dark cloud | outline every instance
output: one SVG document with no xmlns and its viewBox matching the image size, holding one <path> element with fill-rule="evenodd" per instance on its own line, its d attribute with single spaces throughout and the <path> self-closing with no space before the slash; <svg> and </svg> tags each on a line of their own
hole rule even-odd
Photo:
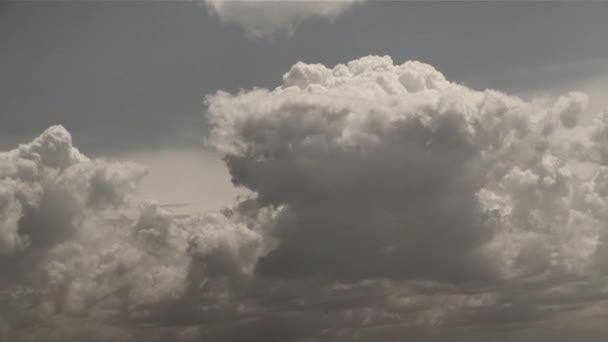
<svg viewBox="0 0 608 342">
<path fill-rule="evenodd" d="M 258 90 L 231 95 L 221 92 L 208 98 L 211 130 L 210 143 L 225 154 L 235 184 L 244 186 L 255 192 L 260 205 L 279 208 L 279 218 L 272 234 L 280 241 L 278 247 L 259 260 L 257 270 L 260 274 L 291 277 L 319 275 L 340 279 L 392 278 L 429 279 L 454 282 L 495 277 L 506 272 L 541 272 L 557 263 L 579 262 L 575 251 L 558 251 L 563 260 L 550 260 L 555 248 L 572 248 L 563 241 L 541 248 L 551 234 L 537 224 L 564 226 L 575 220 L 590 220 L 589 231 L 567 242 L 586 244 L 586 239 L 597 239 L 598 218 L 577 212 L 563 212 L 563 205 L 575 206 L 567 197 L 581 186 L 570 172 L 571 148 L 558 134 L 576 127 L 577 119 L 586 108 L 585 94 L 574 93 L 561 97 L 555 102 L 528 102 L 493 91 L 478 92 L 450 82 L 429 65 L 416 62 L 394 65 L 390 58 L 370 56 L 328 69 L 321 65 L 298 63 L 283 77 L 284 85 L 272 91 Z M 496 262 L 510 264 L 499 266 L 491 263 L 496 254 L 505 252 Z M 506 233 L 508 224 L 516 229 L 515 234 Z M 589 262 L 590 255 L 585 255 L 580 262 Z M 572 239 L 558 234 L 556 238 Z"/>
<path fill-rule="evenodd" d="M 576 91 L 554 99 L 540 98 L 528 101 L 493 90 L 477 91 L 449 81 L 430 65 L 418 62 L 394 64 L 389 57 L 368 56 L 331 69 L 319 64 L 297 63 L 283 78 L 283 84 L 274 90 L 256 89 L 235 94 L 220 92 L 207 98 L 209 120 L 213 125 L 208 143 L 224 155 L 235 184 L 249 189 L 254 194 L 221 212 L 197 216 L 173 215 L 168 207 L 152 202 L 136 203 L 138 182 L 147 173 L 140 165 L 88 158 L 73 146 L 70 134 L 61 126 L 53 126 L 31 142 L 0 154 L 0 266 L 0 333 L 3 339 L 30 341 L 77 340 L 124 341 L 393 341 L 405 338 L 426 341 L 489 339 L 500 341 L 567 340 L 566 336 L 588 336 L 590 341 L 606 332 L 597 318 L 608 312 L 604 270 L 606 250 L 606 170 L 603 146 L 605 116 L 587 113 L 588 97 Z"/>
<path fill-rule="evenodd" d="M 283 78 L 283 84 L 273 90 L 258 89 L 231 94 L 220 92 L 207 98 L 212 131 L 208 142 L 225 155 L 235 185 L 243 186 L 257 194 L 252 211 L 262 209 L 276 212 L 266 237 L 276 241 L 276 247 L 257 260 L 256 276 L 269 282 L 320 280 L 309 288 L 324 289 L 307 297 L 307 290 L 297 286 L 273 301 L 257 303 L 259 315 L 249 323 L 270 334 L 275 330 L 266 324 L 278 320 L 261 308 L 296 314 L 292 319 L 316 323 L 284 332 L 288 324 L 277 323 L 279 340 L 393 340 L 408 336 L 422 340 L 486 338 L 493 336 L 498 340 L 547 338 L 543 330 L 568 317 L 582 317 L 596 302 L 606 300 L 597 263 L 604 258 L 604 207 L 602 143 L 604 126 L 601 115 L 594 119 L 587 111 L 588 96 L 575 92 L 554 99 L 540 98 L 527 101 L 492 90 L 477 91 L 449 81 L 429 65 L 413 61 L 396 66 L 390 58 L 369 56 L 330 69 L 320 64 L 297 63 Z M 370 279 L 388 279 L 362 291 L 357 292 Z M 322 313 L 323 320 L 305 320 Z M 340 288 L 350 294 L 339 296 Z M 593 310 L 605 311 L 602 305 Z"/>
</svg>

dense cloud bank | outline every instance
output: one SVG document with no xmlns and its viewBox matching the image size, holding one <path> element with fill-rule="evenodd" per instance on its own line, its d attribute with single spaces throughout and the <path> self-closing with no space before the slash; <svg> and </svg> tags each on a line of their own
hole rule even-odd
<svg viewBox="0 0 608 342">
<path fill-rule="evenodd" d="M 70 134 L 61 126 L 52 126 L 33 141 L 14 150 L 0 154 L 0 264 L 2 268 L 0 279 L 1 300 L 0 315 L 5 329 L 0 329 L 0 335 L 11 340 L 70 338 L 81 334 L 79 326 L 69 321 L 83 319 L 95 325 L 111 322 L 120 325 L 120 320 L 130 320 L 146 314 L 145 306 L 181 301 L 195 291 L 197 298 L 202 297 L 202 286 L 250 273 L 261 245 L 261 237 L 248 227 L 228 218 L 227 214 L 211 214 L 199 217 L 177 218 L 154 202 L 147 202 L 134 207 L 127 201 L 145 172 L 141 166 L 88 159 L 72 146 Z M 104 329 L 102 336 L 112 339 L 112 329 Z"/>
<path fill-rule="evenodd" d="M 245 0 L 241 1 L 223 0 L 205 0 L 208 10 L 217 16 L 222 22 L 239 24 L 248 36 L 255 38 L 268 37 L 279 34 L 293 35 L 296 28 L 303 21 L 317 18 L 334 19 L 354 4 L 365 0 L 290 0 L 284 1 L 262 0 Z"/>
<path fill-rule="evenodd" d="M 254 194 L 219 213 L 187 217 L 177 216 L 157 202 L 134 203 L 138 182 L 146 173 L 142 166 L 88 158 L 73 147 L 70 135 L 62 126 L 53 126 L 31 142 L 0 155 L 0 340 L 39 341 L 397 341 L 462 341 L 481 340 L 504 341 L 601 341 L 608 333 L 601 319 L 608 313 L 606 298 L 608 167 L 608 113 L 587 113 L 588 97 L 575 91 L 556 98 L 523 99 L 492 90 L 477 91 L 449 81 L 430 65 L 412 61 L 397 65 L 388 57 L 369 56 L 330 68 L 318 64 L 294 64 L 278 88 L 245 90 L 233 95 L 222 91 L 207 97 L 207 113 L 212 129 L 207 143 L 224 157 L 235 185 L 248 188 Z"/>
</svg>

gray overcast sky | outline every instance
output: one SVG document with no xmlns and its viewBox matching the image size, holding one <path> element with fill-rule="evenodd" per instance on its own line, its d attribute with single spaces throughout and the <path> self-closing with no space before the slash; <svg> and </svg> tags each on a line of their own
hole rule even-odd
<svg viewBox="0 0 608 342">
<path fill-rule="evenodd" d="M 280 83 L 280 76 L 298 61 L 321 63 L 330 66 L 370 54 L 389 55 L 397 62 L 416 59 L 433 65 L 450 79 L 480 89 L 489 87 L 524 95 L 527 91 L 554 88 L 608 72 L 608 44 L 603 44 L 608 27 L 608 3 L 523 2 L 370 2 L 354 6 L 332 21 L 313 19 L 299 26 L 294 37 L 279 36 L 272 39 L 249 39 L 234 25 L 224 25 L 198 2 L 88 1 L 50 2 L 25 1 L 16 3 L 4 2 L 0 5 L 0 97 L 1 109 L 0 144 L 4 149 L 29 139 L 51 124 L 65 124 L 85 152 L 109 154 L 197 144 L 204 131 L 202 116 L 204 95 L 220 90 L 234 91 L 240 88 L 273 87 Z"/>
</svg>

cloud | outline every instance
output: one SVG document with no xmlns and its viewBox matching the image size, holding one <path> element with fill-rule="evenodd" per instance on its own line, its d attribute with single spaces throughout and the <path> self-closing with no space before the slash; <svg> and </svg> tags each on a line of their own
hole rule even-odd
<svg viewBox="0 0 608 342">
<path fill-rule="evenodd" d="M 234 183 L 254 191 L 261 206 L 275 207 L 280 213 L 272 233 L 279 246 L 258 261 L 257 270 L 262 275 L 297 277 L 320 275 L 341 280 L 386 277 L 397 279 L 425 279 L 454 282 L 488 279 L 503 279 L 547 272 L 589 272 L 602 235 L 602 203 L 595 212 L 589 205 L 590 198 L 605 201 L 594 185 L 604 167 L 590 155 L 604 152 L 593 140 L 605 135 L 577 125 L 589 101 L 583 93 L 571 93 L 554 100 L 538 99 L 527 101 L 492 90 L 478 91 L 450 82 L 430 65 L 413 61 L 396 66 L 389 57 L 368 56 L 330 69 L 322 65 L 299 63 L 283 76 L 283 84 L 274 90 L 257 89 L 233 94 L 220 92 L 207 98 L 209 119 L 213 127 L 208 143 L 225 154 Z"/>
<path fill-rule="evenodd" d="M 575 337 L 597 342 L 608 333 L 601 319 L 608 313 L 606 284 L 608 167 L 605 139 L 608 126 L 605 113 L 589 113 L 587 95 L 573 91 L 560 97 L 526 100 L 493 90 L 478 91 L 450 81 L 430 65 L 414 61 L 396 64 L 388 57 L 369 56 L 330 68 L 319 64 L 296 63 L 283 77 L 283 84 L 273 90 L 256 88 L 232 94 L 221 91 L 207 98 L 207 114 L 212 127 L 207 143 L 223 156 L 235 185 L 247 188 L 253 195 L 220 212 L 189 216 L 176 215 L 156 201 L 139 202 L 138 185 L 147 170 L 137 164 L 86 157 L 73 146 L 70 134 L 61 126 L 51 127 L 31 142 L 0 155 L 0 339 L 26 341 L 96 340 L 101 341 L 374 341 L 417 340 L 569 341 Z"/>
<path fill-rule="evenodd" d="M 587 112 L 588 96 L 575 91 L 554 99 L 538 98 L 527 100 L 492 90 L 477 91 L 449 81 L 430 65 L 414 61 L 396 64 L 388 57 L 369 56 L 330 68 L 317 64 L 296 63 L 283 77 L 283 84 L 273 90 L 255 89 L 232 94 L 221 91 L 207 98 L 209 122 L 213 125 L 208 143 L 225 156 L 234 184 L 255 192 L 257 208 L 275 211 L 273 222 L 265 233 L 277 246 L 257 260 L 256 277 L 271 283 L 288 281 L 279 296 L 293 299 L 279 301 L 280 311 L 303 323 L 284 332 L 272 324 L 280 315 L 261 314 L 253 327 L 242 326 L 243 331 L 260 329 L 289 340 L 349 341 L 353 339 L 383 341 L 408 338 L 422 341 L 488 339 L 499 340 L 567 340 L 567 336 L 586 336 L 593 340 L 606 333 L 600 322 L 586 319 L 606 313 L 605 263 L 607 252 L 606 213 L 606 115 Z M 248 340 L 231 334 L 225 340 Z"/>
<path fill-rule="evenodd" d="M 208 115 L 212 128 L 208 143 L 224 155 L 234 183 L 256 193 L 251 209 L 274 211 L 274 215 L 263 234 L 276 245 L 256 262 L 256 280 L 268 284 L 270 298 L 250 304 L 255 317 L 236 329 L 215 331 L 221 340 L 242 341 L 273 339 L 323 341 L 391 341 L 406 338 L 423 341 L 487 339 L 567 341 L 570 336 L 584 336 L 598 340 L 608 332 L 599 321 L 589 319 L 606 313 L 605 265 L 607 252 L 606 213 L 606 115 L 587 112 L 589 101 L 586 95 L 575 91 L 554 99 L 538 98 L 527 100 L 492 90 L 479 91 L 451 82 L 430 65 L 414 61 L 396 64 L 388 57 L 369 56 L 330 68 L 317 64 L 296 63 L 283 77 L 283 84 L 273 90 L 257 89 L 231 94 L 222 91 L 207 97 Z M 280 326 L 269 323 L 289 316 Z"/>
<path fill-rule="evenodd" d="M 62 239 L 69 238 L 75 233 L 74 225 L 87 210 L 121 206 L 127 193 L 135 189 L 137 181 L 146 173 L 143 168 L 131 164 L 111 165 L 100 160 L 90 160 L 73 147 L 69 133 L 62 126 L 53 126 L 29 144 L 20 145 L 18 149 L 0 154 L 0 182 L 3 226 L 1 237 L 0 254 L 9 255 L 17 253 L 30 247 L 35 248 L 48 247 Z"/>
<path fill-rule="evenodd" d="M 72 146 L 70 134 L 61 126 L 52 126 L 32 142 L 0 154 L 0 264 L 3 270 L 0 280 L 0 296 L 4 304 L 0 310 L 2 335 L 23 338 L 34 331 L 28 328 L 32 323 L 56 332 L 58 340 L 85 330 L 75 328 L 68 321 L 80 316 L 94 326 L 122 317 L 126 319 L 141 312 L 143 307 L 181 300 L 195 290 L 200 297 L 203 284 L 250 273 L 262 243 L 260 235 L 222 213 L 182 218 L 176 217 L 155 202 L 145 202 L 135 207 L 130 204 L 130 198 L 146 170 L 137 164 L 111 162 L 99 159 L 89 159 Z"/>
<path fill-rule="evenodd" d="M 316 18 L 334 19 L 346 10 L 361 0 L 343 0 L 335 1 L 323 0 L 319 1 L 299 0 L 278 1 L 258 0 L 239 1 L 221 0 L 205 0 L 206 4 L 209 11 L 218 16 L 221 21 L 227 23 L 235 23 L 241 26 L 248 36 L 256 38 L 272 36 L 279 33 L 293 34 L 297 26 L 304 21 Z"/>
</svg>

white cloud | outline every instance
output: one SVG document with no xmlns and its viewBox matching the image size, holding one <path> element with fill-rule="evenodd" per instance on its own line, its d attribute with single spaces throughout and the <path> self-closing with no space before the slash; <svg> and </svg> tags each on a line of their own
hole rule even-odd
<svg viewBox="0 0 608 342">
<path fill-rule="evenodd" d="M 212 127 L 209 143 L 225 154 L 234 182 L 256 192 L 261 205 L 281 207 L 281 220 L 274 229 L 280 245 L 258 263 L 258 271 L 267 274 L 299 277 L 316 274 L 343 279 L 363 279 L 372 277 L 421 278 L 455 281 L 488 277 L 510 278 L 547 272 L 590 272 L 601 245 L 604 195 L 594 189 L 594 171 L 604 168 L 591 157 L 602 145 L 593 142 L 606 134 L 591 132 L 591 127 L 576 127 L 588 101 L 586 95 L 574 92 L 554 100 L 538 99 L 527 101 L 492 90 L 478 91 L 450 82 L 430 65 L 411 61 L 396 66 L 389 57 L 368 56 L 331 69 L 319 64 L 297 63 L 283 78 L 283 85 L 273 90 L 259 89 L 232 94 L 221 92 L 207 98 Z M 592 211 L 587 201 L 597 199 L 599 211 Z"/>
<path fill-rule="evenodd" d="M 477 91 L 449 81 L 430 65 L 411 61 L 396 66 L 389 57 L 369 56 L 330 68 L 317 64 L 297 63 L 283 78 L 283 84 L 274 90 L 258 89 L 231 94 L 221 91 L 207 98 L 208 116 L 213 128 L 208 142 L 224 155 L 235 184 L 256 192 L 259 207 L 276 211 L 266 234 L 276 239 L 276 247 L 257 261 L 257 274 L 288 280 L 279 295 L 297 299 L 285 304 L 284 314 L 306 322 L 282 334 L 280 314 L 263 316 L 252 326 L 239 325 L 243 335 L 228 335 L 224 340 L 245 340 L 252 329 L 268 331 L 270 336 L 313 336 L 319 340 L 393 340 L 408 337 L 413 340 L 567 340 L 572 336 L 603 336 L 606 332 L 602 324 L 587 317 L 606 314 L 607 306 L 594 304 L 606 300 L 605 269 L 608 252 L 607 203 L 606 113 L 590 113 L 587 95 L 575 91 L 556 98 L 523 99 L 492 90 Z M 306 282 L 321 278 L 315 286 Z M 324 318 L 313 320 L 321 310 Z"/>
<path fill-rule="evenodd" d="M 285 33 L 292 36 L 297 26 L 304 21 L 315 18 L 323 18 L 331 20 L 337 17 L 347 9 L 362 0 L 322 0 L 318 1 L 312 0 L 289 0 L 285 1 L 259 0 L 234 1 L 230 0 L 205 0 L 207 7 L 212 13 L 217 15 L 222 22 L 229 23 L 235 23 L 241 26 L 249 36 L 257 38 L 271 36 L 278 33 Z"/>
<path fill-rule="evenodd" d="M 144 305 L 158 305 L 184 298 L 194 290 L 200 291 L 200 283 L 251 273 L 262 244 L 261 235 L 226 214 L 211 214 L 181 218 L 177 217 L 154 202 L 146 202 L 134 207 L 129 202 L 146 170 L 137 164 L 109 162 L 99 159 L 89 159 L 72 146 L 70 134 L 61 126 L 52 126 L 32 142 L 10 151 L 0 153 L 0 264 L 3 270 L 0 280 L 0 298 L 6 305 L 0 309 L 0 316 L 16 317 L 10 324 L 2 322 L 4 335 L 14 330 L 16 335 L 27 332 L 17 329 L 24 323 L 14 320 L 31 314 L 38 318 L 28 318 L 58 331 L 73 328 L 71 324 L 66 325 L 60 320 L 81 314 L 97 324 L 104 320 L 97 316 L 112 318 L 124 314 L 134 314 Z"/>
</svg>

